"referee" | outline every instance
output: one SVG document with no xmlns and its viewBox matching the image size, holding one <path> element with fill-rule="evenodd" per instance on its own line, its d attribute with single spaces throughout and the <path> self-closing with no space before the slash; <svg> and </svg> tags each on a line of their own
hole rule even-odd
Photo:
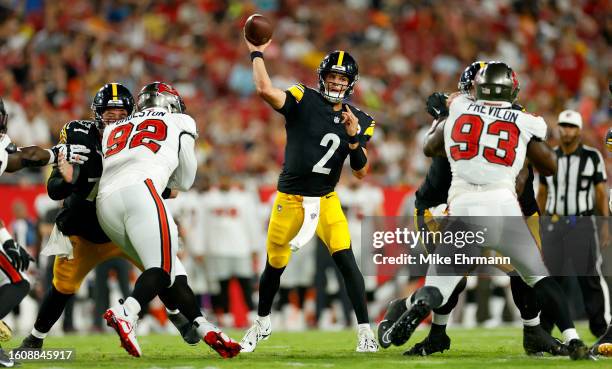
<svg viewBox="0 0 612 369">
<path fill-rule="evenodd" d="M 561 276 L 576 275 L 580 286 L 591 332 L 598 338 L 604 333 L 610 320 L 610 305 L 608 288 L 601 272 L 601 259 L 600 247 L 606 247 L 609 238 L 607 232 L 597 232 L 593 215 L 607 216 L 609 212 L 607 201 L 606 172 L 602 156 L 598 150 L 581 143 L 582 118 L 578 112 L 571 110 L 565 110 L 559 114 L 558 123 L 561 144 L 556 149 L 558 171 L 555 175 L 546 177 L 540 176 L 540 184 L 537 198 L 539 206 L 547 216 L 542 222 L 543 236 L 542 240 L 544 259 L 551 274 L 561 281 L 566 278 Z M 544 327 L 552 328 L 551 315 L 543 308 L 541 320 Z"/>
</svg>

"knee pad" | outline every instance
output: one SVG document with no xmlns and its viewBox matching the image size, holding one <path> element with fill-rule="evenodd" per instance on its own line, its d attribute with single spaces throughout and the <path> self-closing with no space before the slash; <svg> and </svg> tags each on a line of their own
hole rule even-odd
<svg viewBox="0 0 612 369">
<path fill-rule="evenodd" d="M 287 266 L 289 261 L 289 256 L 281 255 L 275 255 L 273 256 L 269 254 L 268 257 L 268 261 L 271 266 L 275 268 L 279 269 L 283 268 Z"/>
</svg>

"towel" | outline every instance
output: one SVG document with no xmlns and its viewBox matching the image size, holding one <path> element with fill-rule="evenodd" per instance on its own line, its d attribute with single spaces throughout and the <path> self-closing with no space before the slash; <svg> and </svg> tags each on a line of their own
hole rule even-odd
<svg viewBox="0 0 612 369">
<path fill-rule="evenodd" d="M 54 227 L 47 243 L 41 252 L 41 255 L 48 256 L 58 256 L 67 257 L 69 260 L 74 258 L 72 245 L 68 237 L 63 234 L 57 227 L 55 224 Z"/>
<path fill-rule="evenodd" d="M 310 197 L 304 196 L 303 199 L 302 206 L 304 209 L 304 219 L 301 227 L 297 234 L 289 243 L 290 247 L 293 252 L 297 252 L 300 248 L 309 242 L 315 234 L 318 223 L 320 212 L 320 197 Z"/>
</svg>

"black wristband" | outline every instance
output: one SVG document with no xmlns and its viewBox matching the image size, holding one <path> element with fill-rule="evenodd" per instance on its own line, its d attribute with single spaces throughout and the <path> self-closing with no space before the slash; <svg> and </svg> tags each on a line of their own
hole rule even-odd
<svg viewBox="0 0 612 369">
<path fill-rule="evenodd" d="M 171 193 L 171 189 L 169 188 L 165 188 L 165 189 L 162 193 L 161 197 L 163 198 L 161 199 L 168 199 L 170 197 Z"/>
<path fill-rule="evenodd" d="M 254 59 L 259 57 L 260 58 L 264 59 L 263 57 L 263 53 L 260 51 L 252 51 L 250 54 L 251 61 L 255 60 Z"/>
<path fill-rule="evenodd" d="M 354 149 L 350 150 L 349 155 L 350 161 L 350 165 L 353 170 L 358 171 L 364 168 L 367 162 L 367 156 L 366 156 L 364 151 L 361 146 L 360 144 L 356 149 Z"/>
<path fill-rule="evenodd" d="M 354 136 L 349 136 L 348 141 L 349 144 L 353 144 L 358 143 L 358 138 L 356 133 Z"/>
</svg>

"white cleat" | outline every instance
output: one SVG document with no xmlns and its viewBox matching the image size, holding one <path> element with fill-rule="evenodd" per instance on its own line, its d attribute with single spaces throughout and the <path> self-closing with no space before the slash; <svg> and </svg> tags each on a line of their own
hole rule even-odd
<svg viewBox="0 0 612 369">
<path fill-rule="evenodd" d="M 359 329 L 358 336 L 358 343 L 356 348 L 356 352 L 376 352 L 379 350 L 379 346 L 371 329 L 369 328 L 363 328 Z"/>
<path fill-rule="evenodd" d="M 241 352 L 251 352 L 255 351 L 256 346 L 259 341 L 268 339 L 271 334 L 271 325 L 268 318 L 267 322 L 260 320 L 262 319 L 257 318 L 247 332 L 240 343 L 241 347 L 242 347 Z"/>
<path fill-rule="evenodd" d="M 130 316 L 127 312 L 125 306 L 121 305 L 107 310 L 103 316 L 106 321 L 108 326 L 114 328 L 119 336 L 121 342 L 121 346 L 131 355 L 139 358 L 142 354 L 142 352 L 137 341 L 135 332 L 138 316 Z"/>
</svg>

